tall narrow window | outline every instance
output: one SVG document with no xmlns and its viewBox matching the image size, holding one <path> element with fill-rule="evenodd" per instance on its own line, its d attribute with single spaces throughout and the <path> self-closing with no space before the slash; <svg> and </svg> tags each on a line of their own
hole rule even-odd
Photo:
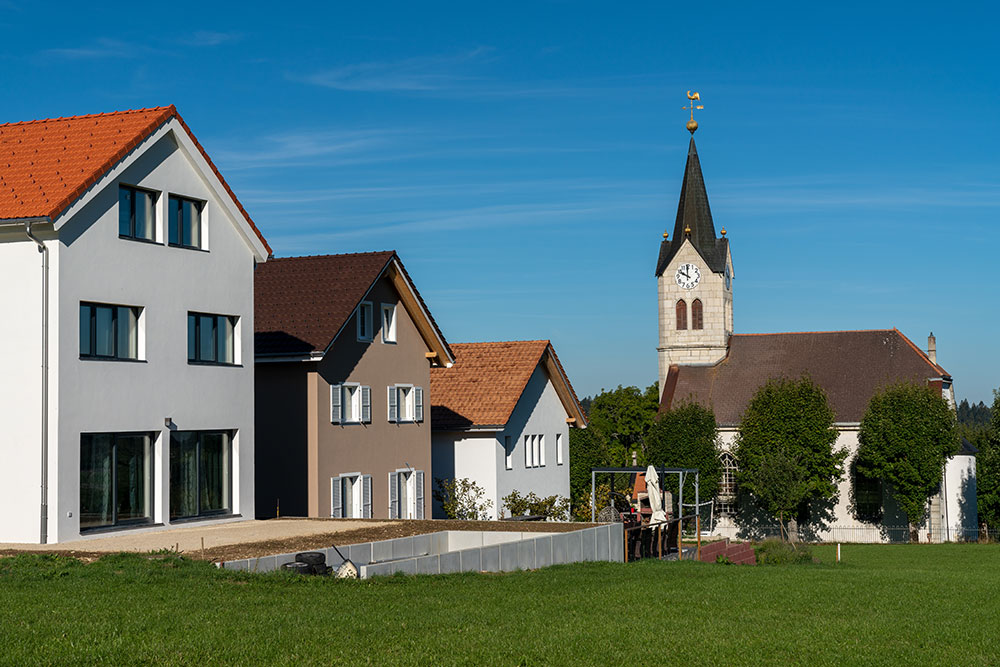
<svg viewBox="0 0 1000 667">
<path fill-rule="evenodd" d="M 736 459 L 732 453 L 728 452 L 724 452 L 720 457 L 722 469 L 722 478 L 720 482 L 717 500 L 717 511 L 720 516 L 730 516 L 734 514 L 736 501 L 736 477 L 738 470 Z"/>
<path fill-rule="evenodd" d="M 563 443 L 563 439 L 562 434 L 556 434 L 555 438 L 556 448 L 557 465 L 564 465 Z"/>
<path fill-rule="evenodd" d="M 701 299 L 695 299 L 691 305 L 691 309 L 692 329 L 697 330 L 703 329 L 703 309 Z"/>
<path fill-rule="evenodd" d="M 362 302 L 358 307 L 356 312 L 357 316 L 357 337 L 358 341 L 367 342 L 371 341 L 373 337 L 373 305 L 369 302 Z"/>
<path fill-rule="evenodd" d="M 513 449 L 510 436 L 504 436 L 505 462 L 505 470 L 512 470 L 513 466 Z"/>
<path fill-rule="evenodd" d="M 134 523 L 150 522 L 152 516 L 152 505 L 151 483 L 152 478 L 151 451 L 152 435 L 144 433 L 107 433 L 103 434 L 82 434 L 80 456 L 80 530 Z"/>
<path fill-rule="evenodd" d="M 236 364 L 235 351 L 235 332 L 238 318 L 231 316 L 196 313 L 188 313 L 188 362 L 227 365 Z"/>
<path fill-rule="evenodd" d="M 687 330 L 687 303 L 682 299 L 677 301 L 675 308 L 676 318 L 676 330 Z"/>
<path fill-rule="evenodd" d="M 82 302 L 80 306 L 80 358 L 101 359 L 138 360 L 138 325 L 141 309 L 137 307 L 90 303 Z"/>
<path fill-rule="evenodd" d="M 148 191 L 126 186 L 119 186 L 119 237 L 126 238 L 153 241 L 155 236 L 154 227 L 154 215 L 155 193 Z"/>
<path fill-rule="evenodd" d="M 226 513 L 231 509 L 231 437 L 228 431 L 176 431 L 171 433 L 169 458 L 170 472 L 170 519 L 176 519 Z"/>
<path fill-rule="evenodd" d="M 382 341 L 388 343 L 396 343 L 396 309 L 394 304 L 382 304 L 381 308 L 382 318 Z"/>
<path fill-rule="evenodd" d="M 191 248 L 202 248 L 202 203 L 193 200 L 171 195 L 168 201 L 168 241 L 170 245 Z"/>
</svg>

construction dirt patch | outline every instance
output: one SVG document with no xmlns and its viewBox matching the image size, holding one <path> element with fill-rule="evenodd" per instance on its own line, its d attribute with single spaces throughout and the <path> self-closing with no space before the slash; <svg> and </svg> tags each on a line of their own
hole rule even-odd
<svg viewBox="0 0 1000 667">
<path fill-rule="evenodd" d="M 383 520 L 283 519 L 252 521 L 200 528 L 190 527 L 130 536 L 123 535 L 97 540 L 86 540 L 69 543 L 65 546 L 20 545 L 10 548 L 0 548 L 0 556 L 10 556 L 22 553 L 50 553 L 73 557 L 88 562 L 110 553 L 125 551 L 142 552 L 161 550 L 176 551 L 190 558 L 219 562 L 368 542 L 450 530 L 478 531 L 568 532 L 595 525 L 587 523 L 433 520 Z M 202 538 L 206 548 L 201 548 Z"/>
</svg>

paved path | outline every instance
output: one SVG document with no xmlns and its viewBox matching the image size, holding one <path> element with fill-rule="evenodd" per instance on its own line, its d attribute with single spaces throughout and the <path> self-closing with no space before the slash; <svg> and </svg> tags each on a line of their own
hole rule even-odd
<svg viewBox="0 0 1000 667">
<path fill-rule="evenodd" d="M 281 519 L 265 521 L 251 520 L 207 525 L 201 524 L 163 530 L 142 530 L 103 535 L 64 543 L 44 545 L 9 543 L 0 543 L 0 550 L 116 552 L 125 551 L 149 552 L 154 550 L 179 548 L 181 552 L 194 552 L 202 549 L 202 537 L 206 549 L 227 545 L 302 537 L 313 535 L 340 532 L 380 525 L 388 522 L 372 521 L 305 519 Z"/>
</svg>

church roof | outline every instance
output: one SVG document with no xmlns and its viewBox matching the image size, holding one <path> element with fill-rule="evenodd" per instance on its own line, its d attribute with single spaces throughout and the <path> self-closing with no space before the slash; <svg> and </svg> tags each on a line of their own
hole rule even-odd
<svg viewBox="0 0 1000 667">
<path fill-rule="evenodd" d="M 672 404 L 692 400 L 712 408 L 719 426 L 738 426 L 746 407 L 758 389 L 769 379 L 785 377 L 795 379 L 805 374 L 825 390 L 837 422 L 859 423 L 871 398 L 877 390 L 891 384 L 906 381 L 924 382 L 944 378 L 950 380 L 950 375 L 896 329 L 885 330 L 731 335 L 726 359 L 713 366 L 670 366 L 661 401 L 661 411 L 669 409 Z"/>
<path fill-rule="evenodd" d="M 727 238 L 717 238 L 696 146 L 693 137 L 690 141 L 688 154 L 672 240 L 662 240 L 655 276 L 660 276 L 680 249 L 687 237 L 685 230 L 689 228 L 691 242 L 713 272 L 720 273 L 725 270 L 728 242 Z"/>
</svg>

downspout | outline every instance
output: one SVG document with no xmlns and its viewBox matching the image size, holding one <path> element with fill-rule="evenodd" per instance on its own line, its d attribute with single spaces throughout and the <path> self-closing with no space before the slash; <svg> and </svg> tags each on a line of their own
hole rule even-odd
<svg viewBox="0 0 1000 667">
<path fill-rule="evenodd" d="M 42 257 L 41 314 L 41 455 L 40 544 L 47 544 L 48 502 L 48 405 L 49 401 L 48 362 L 49 294 L 48 286 L 49 274 L 48 249 L 46 245 L 31 232 L 31 221 L 26 221 L 25 226 L 25 232 L 29 239 L 35 242 Z"/>
</svg>

